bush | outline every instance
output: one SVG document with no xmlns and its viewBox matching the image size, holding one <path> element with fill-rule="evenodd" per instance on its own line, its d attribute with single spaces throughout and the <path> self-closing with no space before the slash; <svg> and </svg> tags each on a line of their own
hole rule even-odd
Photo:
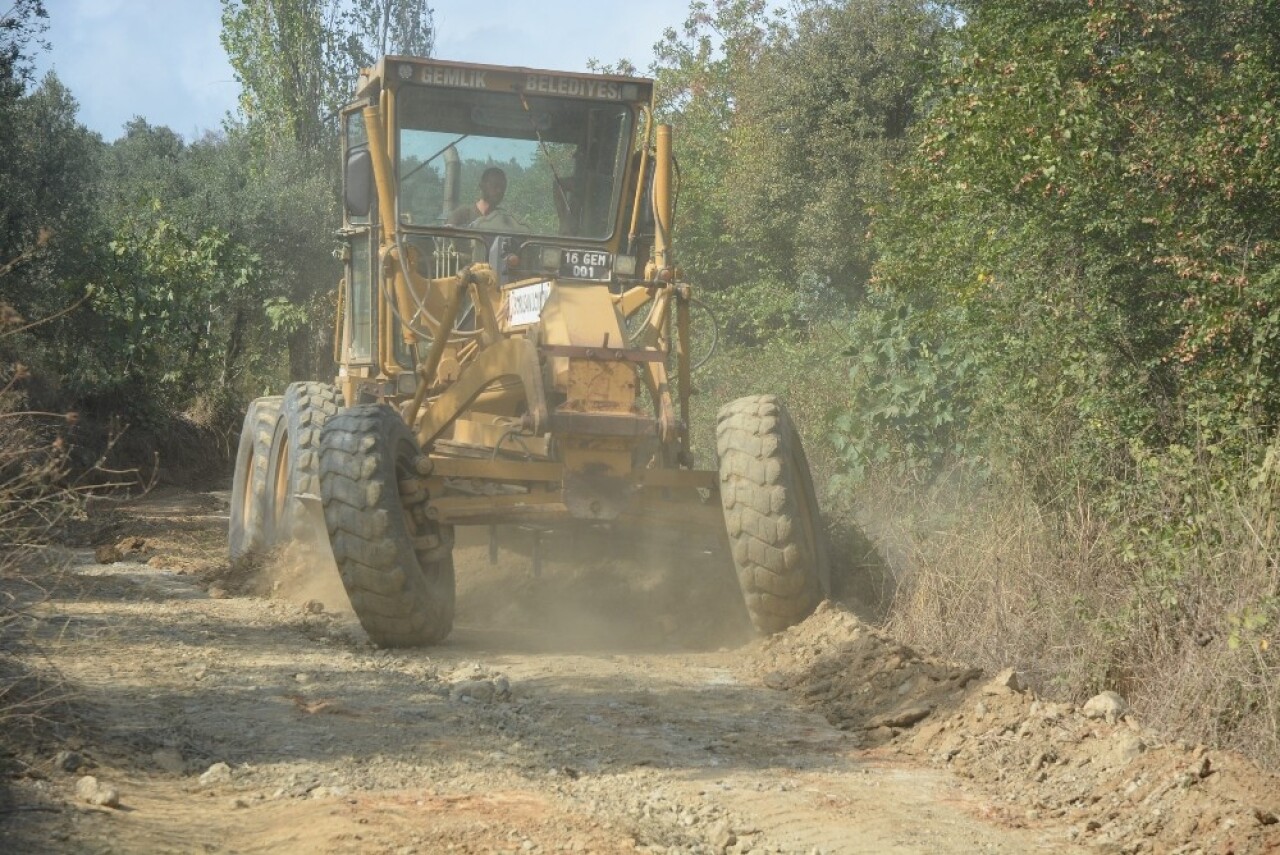
<svg viewBox="0 0 1280 855">
<path fill-rule="evenodd" d="M 1276 496 L 1280 494 L 1280 447 L 1272 445 L 1252 467 L 1207 448 L 1145 455 L 1124 488 L 1100 495 L 1088 484 L 1076 482 L 1048 504 L 1026 483 L 972 479 L 968 473 L 952 474 L 916 490 L 890 489 L 888 479 L 869 479 L 861 492 L 862 519 L 891 568 L 896 591 L 888 624 L 905 642 L 955 654 L 991 670 L 1012 666 L 1022 671 L 1039 690 L 1059 699 L 1079 701 L 1104 688 L 1124 693 L 1143 719 L 1189 737 L 1238 749 L 1273 766 L 1280 764 L 1280 734 L 1273 725 L 1280 713 L 1280 661 L 1272 647 L 1280 620 L 1280 534 Z"/>
</svg>

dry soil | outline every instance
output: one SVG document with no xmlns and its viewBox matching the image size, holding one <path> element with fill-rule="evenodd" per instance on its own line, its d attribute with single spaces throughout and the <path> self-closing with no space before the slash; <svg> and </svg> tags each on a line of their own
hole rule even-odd
<svg viewBox="0 0 1280 855">
<path fill-rule="evenodd" d="M 86 547 L 66 551 L 67 572 L 50 589 L 37 633 L 40 668 L 61 671 L 71 698 L 67 723 L 17 739 L 0 820 L 0 851 L 100 853 L 227 852 L 460 852 L 861 853 L 1131 851 L 1261 852 L 1278 845 L 1279 787 L 1236 758 L 1162 740 L 1114 709 L 1101 718 L 1039 700 L 1012 675 L 989 676 L 900 646 L 839 605 L 826 604 L 807 622 L 767 641 L 751 637 L 730 580 L 707 556 L 563 554 L 548 545 L 540 577 L 533 577 L 524 533 L 510 533 L 495 565 L 482 541 L 459 545 L 459 625 L 446 643 L 427 650 L 385 651 L 367 644 L 321 551 L 294 548 L 258 568 L 229 568 L 223 559 L 226 515 L 220 495 L 158 493 L 118 511 Z M 117 791 L 118 806 L 90 804 L 98 792 Z"/>
</svg>

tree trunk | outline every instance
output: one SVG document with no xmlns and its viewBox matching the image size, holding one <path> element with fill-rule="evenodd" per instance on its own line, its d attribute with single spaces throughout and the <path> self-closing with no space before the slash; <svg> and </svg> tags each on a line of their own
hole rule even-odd
<svg viewBox="0 0 1280 855">
<path fill-rule="evenodd" d="M 315 380 L 315 372 L 312 343 L 315 338 L 315 334 L 311 324 L 304 324 L 290 335 L 288 341 L 290 376 L 291 381 Z"/>
<path fill-rule="evenodd" d="M 219 387 L 222 392 L 228 392 L 234 371 L 243 349 L 243 340 L 246 317 L 243 308 L 237 308 L 232 318 L 219 379 Z"/>
</svg>

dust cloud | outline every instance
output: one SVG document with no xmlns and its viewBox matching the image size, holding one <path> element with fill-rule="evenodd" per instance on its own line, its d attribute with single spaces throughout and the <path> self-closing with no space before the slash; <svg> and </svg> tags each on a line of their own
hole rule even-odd
<svg viewBox="0 0 1280 855">
<path fill-rule="evenodd" d="M 455 627 L 483 635 L 488 640 L 519 651 L 579 652 L 670 650 L 708 650 L 739 646 L 754 637 L 729 559 L 724 554 L 695 547 L 621 539 L 614 530 L 573 529 L 536 536 L 531 530 L 509 527 L 498 529 L 499 546 L 496 564 L 489 561 L 489 528 L 459 527 L 454 555 L 458 595 Z M 328 613 L 353 615 L 325 533 L 299 527 L 297 538 L 273 550 L 256 568 L 246 590 L 306 606 L 319 602 Z M 534 550 L 540 554 L 540 573 L 535 575 Z"/>
<path fill-rule="evenodd" d="M 348 597 L 344 588 L 325 532 L 308 530 L 274 551 L 261 565 L 255 587 L 263 593 L 303 605 L 317 601 L 323 605 L 324 611 L 337 614 L 353 614 Z"/>
<path fill-rule="evenodd" d="M 563 652 L 688 649 L 714 649 L 740 645 L 754 636 L 728 556 L 695 548 L 660 544 L 631 537 L 623 539 L 617 530 L 573 529 L 537 536 L 532 531 L 505 526 L 497 530 L 499 549 L 496 563 L 489 563 L 489 529 L 475 526 L 460 530 L 454 557 L 459 591 L 457 625 L 503 636 L 515 649 Z M 541 558 L 541 574 L 534 575 L 535 539 Z"/>
</svg>

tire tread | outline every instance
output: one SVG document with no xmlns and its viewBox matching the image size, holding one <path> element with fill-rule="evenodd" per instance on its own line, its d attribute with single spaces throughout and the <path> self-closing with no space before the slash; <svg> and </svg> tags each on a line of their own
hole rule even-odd
<svg viewBox="0 0 1280 855">
<path fill-rule="evenodd" d="M 719 410 L 716 429 L 720 479 L 720 492 L 730 546 L 742 593 L 753 624 L 762 633 L 778 632 L 805 618 L 824 596 L 827 556 L 811 480 L 799 435 L 777 397 L 769 395 L 739 398 Z M 806 521 L 805 513 L 815 516 Z"/>
<path fill-rule="evenodd" d="M 392 409 L 382 405 L 363 405 L 343 410 L 327 420 L 321 434 L 319 476 L 326 523 L 335 559 L 356 615 L 373 641 L 383 647 L 419 646 L 439 642 L 451 632 L 454 613 L 455 587 L 452 554 L 452 531 L 435 525 L 436 546 L 429 550 L 416 550 L 398 489 L 395 454 L 408 447 L 417 448 L 409 429 Z"/>
</svg>

